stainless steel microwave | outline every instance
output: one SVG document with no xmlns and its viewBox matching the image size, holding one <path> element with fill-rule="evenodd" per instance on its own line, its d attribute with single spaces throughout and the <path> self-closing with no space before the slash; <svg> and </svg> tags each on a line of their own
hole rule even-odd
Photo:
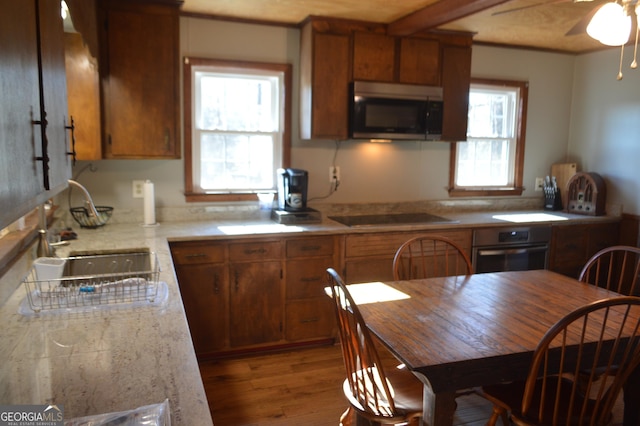
<svg viewBox="0 0 640 426">
<path fill-rule="evenodd" d="M 442 132 L 443 106 L 443 91 L 441 87 L 406 84 L 398 84 L 356 81 L 350 85 L 350 137 L 354 139 L 427 140 L 440 140 Z"/>
</svg>

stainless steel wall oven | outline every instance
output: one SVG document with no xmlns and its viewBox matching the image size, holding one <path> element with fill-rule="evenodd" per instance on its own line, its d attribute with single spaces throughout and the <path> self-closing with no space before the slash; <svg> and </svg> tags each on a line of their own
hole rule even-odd
<svg viewBox="0 0 640 426">
<path fill-rule="evenodd" d="M 546 226 L 484 228 L 475 230 L 473 234 L 472 255 L 472 262 L 475 273 L 541 269 L 547 269 L 549 246 L 551 238 L 551 226 Z"/>
</svg>

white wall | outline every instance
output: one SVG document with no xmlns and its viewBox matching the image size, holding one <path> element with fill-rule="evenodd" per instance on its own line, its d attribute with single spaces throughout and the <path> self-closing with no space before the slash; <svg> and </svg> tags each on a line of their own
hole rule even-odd
<svg viewBox="0 0 640 426">
<path fill-rule="evenodd" d="M 578 57 L 576 63 L 573 102 L 568 152 L 573 161 L 577 162 L 582 171 L 597 172 L 605 179 L 608 203 L 621 204 L 623 213 L 640 215 L 640 69 L 633 70 L 629 68 L 633 53 L 633 46 L 624 49 L 623 80 L 616 80 L 620 57 L 620 50 L 615 48 Z"/>
<path fill-rule="evenodd" d="M 309 170 L 310 179 L 309 198 L 319 198 L 327 195 L 329 190 L 329 166 L 336 155 L 336 163 L 341 169 L 341 184 L 338 191 L 330 197 L 318 202 L 336 203 L 345 202 L 385 202 L 448 199 L 449 144 L 437 142 L 397 142 L 390 144 L 375 144 L 342 140 L 336 153 L 336 141 L 300 141 L 298 135 L 298 89 L 299 31 L 291 28 L 255 25 L 191 18 L 181 18 L 181 55 L 241 60 L 292 63 L 294 71 L 294 93 L 292 166 Z M 524 175 L 525 197 L 538 196 L 533 191 L 534 177 L 548 175 L 551 163 L 565 161 L 571 104 L 571 91 L 575 56 L 479 46 L 473 48 L 472 73 L 474 77 L 527 80 L 530 84 Z M 142 200 L 131 198 L 131 181 L 135 179 L 151 179 L 156 184 L 156 198 L 158 207 L 185 206 L 183 191 L 183 160 L 105 160 L 93 162 L 98 171 L 94 173 L 86 171 L 78 178 L 91 192 L 97 204 L 114 206 L 120 209 L 142 210 Z M 75 173 L 87 164 L 81 162 L 75 169 Z"/>
</svg>

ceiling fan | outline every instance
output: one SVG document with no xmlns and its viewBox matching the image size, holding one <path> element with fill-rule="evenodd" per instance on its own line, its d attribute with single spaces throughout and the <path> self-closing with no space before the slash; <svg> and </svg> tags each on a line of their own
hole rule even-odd
<svg viewBox="0 0 640 426">
<path fill-rule="evenodd" d="M 620 66 L 617 79 L 622 80 L 622 64 L 624 48 L 629 41 L 632 27 L 635 27 L 635 41 L 633 61 L 630 66 L 633 70 L 638 67 L 636 62 L 638 39 L 640 29 L 638 25 L 640 18 L 640 0 L 616 0 L 603 3 L 599 0 L 550 0 L 495 12 L 491 16 L 519 11 L 545 5 L 569 2 L 594 2 L 598 4 L 594 7 L 571 28 L 564 35 L 568 36 L 587 33 L 592 38 L 607 46 L 621 46 Z"/>
</svg>

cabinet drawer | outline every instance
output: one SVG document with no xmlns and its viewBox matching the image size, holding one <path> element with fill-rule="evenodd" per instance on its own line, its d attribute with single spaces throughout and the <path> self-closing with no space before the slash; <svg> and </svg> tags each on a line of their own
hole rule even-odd
<svg viewBox="0 0 640 426">
<path fill-rule="evenodd" d="M 469 253 L 470 251 L 472 237 L 470 229 L 465 231 L 422 232 L 386 233 L 363 234 L 349 235 L 346 236 L 346 257 L 375 256 L 394 256 L 400 245 L 409 239 L 421 235 L 437 235 L 444 236 L 453 240 Z"/>
<path fill-rule="evenodd" d="M 287 261 L 286 296 L 288 300 L 296 299 L 317 298 L 326 297 L 323 289 L 327 284 L 327 276 L 326 269 L 330 267 L 335 267 L 332 256 L 320 258 L 293 260 Z"/>
<path fill-rule="evenodd" d="M 288 258 L 320 256 L 332 255 L 334 251 L 334 238 L 330 236 L 320 237 L 290 240 L 286 242 L 286 254 Z"/>
<path fill-rule="evenodd" d="M 553 257 L 556 264 L 575 263 L 579 264 L 585 261 L 587 247 L 588 245 L 588 228 L 583 226 L 575 225 L 573 226 L 559 227 L 554 230 L 554 243 Z"/>
<path fill-rule="evenodd" d="M 278 241 L 253 242 L 229 244 L 229 256 L 231 261 L 247 261 L 256 260 L 275 259 L 279 260 L 282 256 L 282 243 Z"/>
<path fill-rule="evenodd" d="M 214 263 L 224 262 L 225 258 L 224 245 L 211 243 L 171 243 L 170 246 L 174 264 L 180 265 Z"/>
<path fill-rule="evenodd" d="M 332 337 L 335 323 L 335 315 L 331 300 L 327 295 L 325 299 L 314 301 L 304 301 L 288 302 L 286 306 L 286 329 L 285 336 L 288 341 L 308 340 L 312 339 Z"/>
</svg>

